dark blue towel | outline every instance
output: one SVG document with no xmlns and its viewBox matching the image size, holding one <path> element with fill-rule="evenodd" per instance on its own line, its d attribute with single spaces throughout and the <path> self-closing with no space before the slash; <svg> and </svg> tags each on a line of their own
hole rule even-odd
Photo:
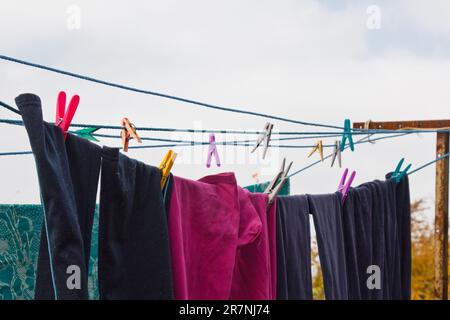
<svg viewBox="0 0 450 320">
<path fill-rule="evenodd" d="M 348 289 L 346 255 L 344 239 L 342 206 L 340 193 L 317 195 L 308 195 L 309 205 L 314 222 L 318 245 L 319 256 L 322 270 L 325 295 L 327 300 L 346 300 L 349 296 Z"/>
<path fill-rule="evenodd" d="M 277 200 L 277 300 L 312 300 L 313 296 L 312 287 L 311 264 L 310 230 L 309 209 L 308 200 L 306 196 L 280 196 Z"/>
<path fill-rule="evenodd" d="M 173 299 L 173 292 L 171 266 L 167 220 L 160 184 L 161 178 L 161 171 L 157 168 L 129 158 L 121 153 L 115 148 L 104 147 L 102 153 L 103 157 L 101 175 L 99 241 L 99 283 L 100 299 Z"/>
<path fill-rule="evenodd" d="M 313 214 L 319 249 L 319 254 L 323 274 L 325 294 L 327 299 L 365 299 L 376 300 L 387 299 L 391 300 L 410 299 L 411 275 L 410 199 L 408 178 L 406 177 L 398 184 L 388 175 L 386 181 L 378 181 L 369 182 L 349 190 L 346 202 L 342 204 L 340 193 L 316 196 L 308 196 L 311 213 Z M 369 288 L 367 281 L 373 273 L 371 266 L 379 267 L 380 288 Z"/>
</svg>

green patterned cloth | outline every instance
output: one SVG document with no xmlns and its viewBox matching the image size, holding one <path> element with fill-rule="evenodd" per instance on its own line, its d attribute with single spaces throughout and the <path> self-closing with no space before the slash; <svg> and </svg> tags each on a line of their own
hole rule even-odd
<svg viewBox="0 0 450 320">
<path fill-rule="evenodd" d="M 265 183 L 256 184 L 244 187 L 246 189 L 254 193 L 263 193 L 270 183 L 271 182 L 263 182 Z M 290 195 L 290 179 L 287 179 L 285 183 L 281 189 L 279 193 L 279 195 L 281 195 L 285 196 Z"/>
<path fill-rule="evenodd" d="M 41 205 L 0 205 L 0 300 L 32 300 L 34 297 L 35 281 L 41 229 L 42 221 L 42 209 Z M 94 219 L 89 272 L 89 290 L 90 298 L 95 300 L 99 298 L 98 289 L 97 265 L 98 255 L 98 208 L 96 208 Z"/>
</svg>

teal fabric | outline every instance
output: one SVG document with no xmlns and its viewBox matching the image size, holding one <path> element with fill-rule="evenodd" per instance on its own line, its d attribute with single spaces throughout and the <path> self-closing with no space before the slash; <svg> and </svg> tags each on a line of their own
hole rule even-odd
<svg viewBox="0 0 450 320">
<path fill-rule="evenodd" d="M 36 270 L 40 239 L 40 235 L 42 222 L 42 209 L 41 205 L 0 205 L 0 300 L 32 300 L 34 296 Z M 98 251 L 98 206 L 95 212 L 94 219 L 89 272 L 89 291 L 90 299 L 96 300 L 99 296 L 98 289 L 98 275 L 97 271 Z"/>
<path fill-rule="evenodd" d="M 270 183 L 271 182 L 263 182 L 265 183 L 256 184 L 244 187 L 246 189 L 254 193 L 263 193 Z M 290 179 L 287 179 L 284 185 L 281 189 L 278 195 L 282 195 L 285 196 L 290 195 Z"/>
</svg>

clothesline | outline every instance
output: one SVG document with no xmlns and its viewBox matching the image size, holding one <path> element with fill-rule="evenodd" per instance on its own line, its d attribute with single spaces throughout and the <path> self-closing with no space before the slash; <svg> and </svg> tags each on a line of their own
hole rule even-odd
<svg viewBox="0 0 450 320">
<path fill-rule="evenodd" d="M 237 134 L 241 134 L 243 135 L 248 134 L 255 135 L 263 133 L 263 131 L 242 130 L 226 129 L 187 129 L 171 128 L 149 127 L 136 127 L 136 130 L 140 131 L 161 132 L 199 133 Z M 412 133 L 427 133 L 450 132 L 450 129 L 426 129 L 422 130 L 418 129 L 390 130 L 369 129 L 362 131 L 352 132 L 352 135 L 364 135 L 387 134 Z M 338 137 L 342 136 L 342 132 L 324 132 L 317 131 L 313 132 L 301 131 L 279 131 L 274 130 L 271 135 L 299 135 L 312 136 L 310 137 L 305 137 L 305 139 L 334 137 Z M 77 124 L 72 123 L 69 127 L 78 128 L 94 128 L 110 130 L 122 130 L 122 126 L 95 124 Z M 1 118 L 0 123 L 16 125 L 23 125 L 23 121 L 19 120 Z M 2 106 L 9 110 L 16 110 L 0 100 L 0 106 Z M 319 137 L 314 136 L 319 134 Z"/>
<path fill-rule="evenodd" d="M 159 145 L 137 146 L 130 146 L 129 149 L 137 149 L 166 147 L 179 147 L 197 145 L 201 145 L 198 143 L 193 144 L 189 143 L 184 144 L 163 144 Z M 411 175 L 419 171 L 424 169 L 429 166 L 450 156 L 450 152 L 443 155 L 426 163 L 411 171 L 408 175 Z M 410 133 L 397 134 L 399 135 L 385 137 L 375 138 L 369 141 L 367 136 L 355 142 L 355 144 L 359 144 L 377 141 L 385 139 L 399 137 L 404 136 L 410 134 Z M 305 171 L 310 168 L 323 162 L 322 160 L 317 160 L 309 165 L 302 168 L 294 172 L 287 177 L 290 178 Z M 32 154 L 32 151 L 18 151 L 16 152 L 6 152 L 0 153 L 0 156 L 27 155 Z M 324 157 L 324 161 L 332 157 L 332 154 L 331 154 Z M 200 144 L 209 144 L 205 142 Z M 345 149 L 349 148 L 347 145 Z M 271 147 L 276 147 L 275 145 Z"/>
<path fill-rule="evenodd" d="M 450 153 L 448 153 L 441 156 L 422 165 L 408 173 L 408 175 L 411 175 L 427 167 L 448 157 L 450 157 Z M 294 172 L 288 176 L 290 178 L 322 162 L 321 160 L 318 160 L 309 165 L 302 168 Z M 324 160 L 330 159 L 333 155 L 334 154 L 331 154 L 325 157 L 324 156 Z M 362 140 L 367 139 L 369 138 L 367 137 L 366 137 L 358 141 L 354 144 L 362 143 Z M 406 134 L 399 134 L 398 137 L 406 135 L 408 135 L 408 133 L 404 133 Z M 378 138 L 376 139 L 371 139 L 371 141 L 381 140 Z M 344 148 L 346 149 L 349 147 L 347 146 Z M 365 141 L 368 142 L 370 141 Z"/>
<path fill-rule="evenodd" d="M 48 66 L 27 61 L 4 55 L 0 55 L 0 59 L 7 61 L 24 65 L 64 75 L 112 87 L 144 94 L 151 95 L 209 108 L 231 112 L 251 115 L 276 120 L 298 124 L 308 126 L 321 127 L 326 128 L 343 130 L 344 128 L 340 126 L 331 125 L 295 120 L 267 114 L 244 110 L 220 106 L 212 104 L 162 93 L 124 85 L 102 80 L 68 71 L 63 70 Z M 358 132 L 365 134 L 369 133 L 372 134 L 379 133 L 406 132 L 422 133 L 433 132 L 450 132 L 450 130 L 370 130 L 353 128 L 354 134 Z M 20 115 L 20 112 L 0 101 L 0 105 Z M 117 129 L 114 126 L 103 126 L 103 128 Z M 228 131 L 221 130 L 222 133 L 233 133 Z M 146 128 L 137 128 L 140 130 L 146 130 Z M 169 129 L 166 131 L 173 131 L 177 129 Z M 152 128 L 160 130 L 163 128 Z M 261 132 L 255 132 L 255 134 L 259 134 Z M 249 132 L 243 131 L 244 134 Z M 203 131 L 207 133 L 211 131 Z M 316 135 L 320 133 L 312 133 Z M 324 134 L 329 134 L 325 132 Z"/>
<path fill-rule="evenodd" d="M 150 145 L 134 146 L 130 146 L 129 149 L 161 148 L 178 147 L 188 147 L 204 145 L 208 145 L 210 143 L 208 142 L 180 140 L 160 139 L 156 138 L 146 138 L 153 141 L 172 142 L 180 142 L 182 143 L 164 144 Z M 254 145 L 245 142 L 252 142 L 252 140 L 247 141 L 238 141 L 216 142 L 216 145 L 234 146 L 238 146 L 245 147 L 252 146 Z M 399 134 L 394 136 L 388 136 L 375 138 L 367 141 L 358 141 L 354 144 L 362 144 L 392 138 L 408 135 L 406 134 Z M 290 148 L 311 148 L 315 146 L 311 145 L 275 145 L 269 144 L 269 147 Z M 32 151 L 19 151 L 17 152 L 10 152 L 0 153 L 0 156 L 5 155 L 5 156 L 12 155 L 32 154 Z M 333 144 L 328 145 L 323 145 L 324 148 L 330 148 L 336 146 Z M 112 137 L 116 138 L 116 136 L 102 135 L 94 135 L 97 136 L 105 136 L 109 138 Z M 330 158 L 329 156 L 324 159 Z M 363 138 L 367 140 L 367 137 Z M 145 140 L 142 137 L 141 140 Z"/>
<path fill-rule="evenodd" d="M 267 114 L 244 110 L 233 108 L 219 106 L 194 100 L 157 92 L 115 83 L 67 71 L 43 65 L 22 60 L 4 55 L 0 55 L 0 59 L 48 71 L 72 77 L 91 82 L 125 90 L 159 97 L 172 100 L 178 101 L 203 107 L 213 109 L 230 112 L 251 115 L 276 120 L 302 125 L 336 129 L 343 129 L 343 127 L 321 124 L 289 119 L 282 117 Z"/>
<path fill-rule="evenodd" d="M 206 145 L 210 143 L 208 142 L 187 140 L 177 139 L 170 139 L 147 137 L 140 137 L 141 140 L 166 142 L 181 143 L 185 144 L 182 146 Z M 339 137 L 342 135 L 319 135 L 321 136 L 298 137 L 276 138 L 272 138 L 271 141 L 279 141 L 300 140 L 316 138 L 324 138 Z M 221 145 L 250 146 L 250 143 L 253 143 L 257 140 L 252 140 L 246 139 L 247 140 L 226 141 L 220 142 L 216 142 L 216 144 Z M 315 145 L 276 145 L 270 144 L 269 147 L 292 148 L 311 148 Z M 121 139 L 121 135 L 113 135 L 92 133 L 91 135 L 95 137 Z M 23 126 L 23 122 L 19 120 L 0 119 L 0 123 L 4 123 Z M 325 148 L 330 148 L 334 147 L 334 144 L 326 144 L 322 146 Z M 148 146 L 140 146 L 140 148 L 150 147 Z M 387 137 L 383 137 L 382 139 L 389 138 Z M 398 136 L 397 134 L 392 137 Z"/>
<path fill-rule="evenodd" d="M 3 55 L 0 55 L 0 59 L 76 78 L 121 89 L 178 101 L 218 110 L 251 115 L 260 117 L 303 125 L 343 130 L 343 127 L 300 121 L 271 115 L 233 108 L 224 107 L 171 95 L 110 82 L 47 66 L 26 61 Z M 400 134 L 391 137 L 400 136 L 413 133 L 421 133 L 450 132 L 450 130 L 375 130 L 353 129 L 353 134 L 368 135 L 355 143 L 364 143 L 369 142 L 371 135 L 378 134 Z M 175 129 L 173 128 L 152 128 L 138 127 L 137 130 L 146 131 L 183 132 L 223 133 L 246 134 L 260 134 L 260 131 L 218 130 Z M 165 147 L 186 146 L 205 145 L 210 142 L 203 142 L 155 138 L 143 137 L 143 140 L 169 142 L 173 142 L 177 144 L 137 146 L 130 147 L 135 149 Z M 322 138 L 338 136 L 342 133 L 326 132 L 274 132 L 274 134 L 323 135 Z M 72 124 L 71 127 L 93 127 L 101 129 L 111 129 L 116 130 L 122 128 L 119 126 Z M 243 140 L 245 141 L 218 142 L 215 144 L 222 145 L 249 146 L 249 142 L 254 142 L 254 140 Z M 309 148 L 314 147 L 309 145 L 270 145 L 271 147 L 290 148 Z M 429 165 L 445 158 L 449 155 L 447 154 L 426 164 L 411 172 L 410 174 L 416 172 Z M 0 105 L 8 110 L 20 115 L 19 111 L 0 100 Z M 24 125 L 19 120 L 0 119 L 0 122 L 9 124 Z M 32 151 L 20 151 L 18 152 L 12 152 L 0 153 L 0 155 L 13 155 L 30 154 Z M 289 177 L 293 176 L 321 162 L 322 161 L 318 161 L 293 173 Z M 120 136 L 93 134 L 95 136 L 109 138 L 119 138 Z M 273 140 L 291 140 L 304 139 L 307 137 L 294 137 L 296 138 L 272 139 Z M 390 137 L 381 137 L 370 141 L 385 139 Z M 334 147 L 334 145 L 324 145 L 325 148 Z M 324 159 L 331 158 L 331 154 Z"/>
</svg>

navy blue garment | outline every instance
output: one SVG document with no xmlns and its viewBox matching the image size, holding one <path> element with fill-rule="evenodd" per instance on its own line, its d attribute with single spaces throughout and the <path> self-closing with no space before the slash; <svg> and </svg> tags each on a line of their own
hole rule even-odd
<svg viewBox="0 0 450 320">
<path fill-rule="evenodd" d="M 411 221 L 409 183 L 408 177 L 405 175 L 398 184 L 394 179 L 390 179 L 391 173 L 386 176 L 386 183 L 389 195 L 389 204 L 393 206 L 390 211 L 391 215 L 386 219 L 387 231 L 388 232 L 387 251 L 389 263 L 387 269 L 389 280 L 389 299 L 406 300 L 410 299 L 411 291 Z"/>
<path fill-rule="evenodd" d="M 35 159 L 40 189 L 44 223 L 42 229 L 36 280 L 35 299 L 88 299 L 88 272 L 90 243 L 101 158 L 101 147 L 68 133 L 66 142 L 60 128 L 43 121 L 40 97 L 32 94 L 22 94 L 16 98 L 16 103 L 20 110 Z M 80 289 L 67 285 L 70 275 L 76 275 L 79 269 Z"/>
<path fill-rule="evenodd" d="M 349 299 L 357 299 L 370 300 L 383 298 L 383 290 L 369 290 L 367 284 L 367 280 L 369 276 L 367 272 L 368 267 L 374 265 L 383 266 L 385 262 L 385 249 L 384 224 L 385 218 L 382 210 L 383 206 L 382 195 L 378 194 L 374 182 L 370 182 L 355 188 L 348 189 L 347 197 L 343 206 L 343 229 L 345 241 L 346 253 L 346 262 L 348 267 L 347 276 L 349 295 Z M 385 279 L 383 273 L 381 273 L 381 282 Z"/>
<path fill-rule="evenodd" d="M 348 291 L 346 258 L 343 227 L 343 214 L 340 193 L 337 192 L 333 194 L 317 195 L 308 195 L 310 211 L 313 216 L 318 245 L 318 251 L 322 270 L 325 296 L 327 300 L 346 300 L 349 296 Z"/>
<path fill-rule="evenodd" d="M 388 176 L 386 181 L 372 181 L 350 189 L 344 204 L 335 199 L 340 199 L 340 194 L 316 196 L 309 196 L 311 212 L 313 213 L 319 248 L 319 255 L 323 273 L 325 294 L 327 299 L 352 299 L 389 300 L 410 299 L 411 275 L 411 252 L 410 207 L 409 186 L 407 176 L 398 184 Z M 373 266 L 379 266 L 380 288 L 369 288 L 367 281 L 374 271 L 367 268 Z"/>
<path fill-rule="evenodd" d="M 398 229 L 398 239 L 400 248 L 399 252 L 400 264 L 400 280 L 401 290 L 400 299 L 407 300 L 411 299 L 411 281 L 412 255 L 411 246 L 412 248 L 411 239 L 411 213 L 409 179 L 407 175 L 405 175 L 400 182 L 395 184 L 396 198 L 396 213 Z M 389 174 L 386 179 L 390 179 L 391 174 Z M 394 180 L 389 180 L 391 184 Z"/>
<path fill-rule="evenodd" d="M 372 221 L 372 194 L 370 188 L 361 185 L 357 190 L 352 188 L 348 190 L 347 196 L 343 208 L 343 223 L 346 252 L 346 261 L 348 268 L 348 273 L 349 299 L 356 300 L 362 299 L 364 300 L 373 299 L 372 294 L 366 286 L 367 276 L 367 267 L 374 264 L 374 250 L 373 246 L 374 242 L 379 243 L 378 239 L 373 239 L 373 228 L 378 225 L 376 221 Z M 379 235 L 378 232 L 375 236 Z"/>
<path fill-rule="evenodd" d="M 308 200 L 306 196 L 301 195 L 297 196 L 279 196 L 277 200 L 276 228 L 277 250 L 277 300 L 312 300 L 313 296 L 312 286 L 311 263 L 310 231 L 309 210 Z"/>
<path fill-rule="evenodd" d="M 129 158 L 119 152 L 117 148 L 104 147 L 102 153 L 99 231 L 99 259 L 98 263 L 100 299 L 173 299 L 173 290 L 167 217 L 164 207 L 160 183 L 161 179 L 161 171 L 157 168 Z"/>
</svg>

